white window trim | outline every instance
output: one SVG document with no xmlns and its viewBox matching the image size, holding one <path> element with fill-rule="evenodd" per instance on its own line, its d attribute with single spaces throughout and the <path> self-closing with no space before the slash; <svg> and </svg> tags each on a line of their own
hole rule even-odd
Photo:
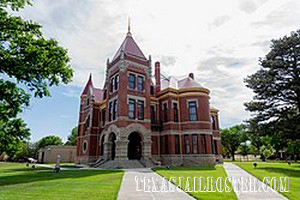
<svg viewBox="0 0 300 200">
<path fill-rule="evenodd" d="M 136 104 L 138 100 L 145 102 L 144 103 L 144 107 L 146 107 L 146 99 L 143 97 L 135 96 L 131 95 L 127 95 L 127 106 L 129 103 L 129 99 L 134 99 L 136 102 Z"/>
<path fill-rule="evenodd" d="M 115 92 L 119 90 L 120 84 L 120 77 L 119 73 L 115 73 L 114 75 L 109 78 L 109 87 L 111 87 L 111 81 L 113 79 L 114 79 L 113 84 L 113 88 L 111 92 L 111 88 L 109 90 L 110 94 Z M 118 88 L 115 90 L 115 79 L 118 74 L 119 76 Z"/>
<path fill-rule="evenodd" d="M 174 107 L 174 103 L 177 103 L 177 107 L 179 110 L 179 105 L 177 100 L 172 100 L 172 110 Z"/>
<path fill-rule="evenodd" d="M 189 108 L 189 103 L 192 102 L 196 102 L 196 106 L 198 109 L 199 106 L 198 99 L 188 99 L 186 100 L 187 104 L 187 108 Z"/>
</svg>

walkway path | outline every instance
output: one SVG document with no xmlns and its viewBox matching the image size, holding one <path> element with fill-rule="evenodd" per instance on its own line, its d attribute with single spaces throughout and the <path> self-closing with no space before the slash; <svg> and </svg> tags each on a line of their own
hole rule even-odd
<svg viewBox="0 0 300 200">
<path fill-rule="evenodd" d="M 171 190 L 175 190 L 175 192 L 156 192 L 152 191 L 153 187 L 151 187 L 155 184 L 155 190 L 160 191 L 161 185 L 162 187 L 163 178 L 159 175 L 154 172 L 150 169 L 144 169 L 130 169 L 124 170 L 125 172 L 122 182 L 120 190 L 118 194 L 118 200 L 141 200 L 139 199 L 148 200 L 165 200 L 169 199 L 174 200 L 190 200 L 195 199 L 189 195 L 185 193 L 181 190 L 179 191 L 175 189 L 176 187 L 174 184 L 170 185 Z M 151 188 L 150 192 L 145 192 L 146 189 L 147 191 L 147 186 L 145 190 L 144 187 L 144 182 L 138 182 L 139 184 L 137 189 L 137 183 L 135 178 L 136 176 L 140 178 L 145 178 L 146 181 L 149 180 L 149 184 Z M 151 180 L 154 180 L 154 184 L 153 183 Z M 136 191 L 138 190 L 136 189 L 140 190 L 142 191 Z"/>
<path fill-rule="evenodd" d="M 268 190 L 266 191 L 263 190 L 259 192 L 249 192 L 239 191 L 239 187 L 238 184 L 232 184 L 236 192 L 236 194 L 239 200 L 257 200 L 261 199 L 276 200 L 283 200 L 287 199 L 282 195 L 268 187 Z M 264 184 L 255 177 L 251 175 L 236 165 L 232 163 L 229 163 L 225 162 L 223 166 L 224 166 L 224 168 L 227 173 L 228 177 L 233 178 L 231 177 L 238 178 L 243 177 L 247 178 L 251 178 L 251 180 L 257 180 L 257 186 L 261 188 Z"/>
</svg>

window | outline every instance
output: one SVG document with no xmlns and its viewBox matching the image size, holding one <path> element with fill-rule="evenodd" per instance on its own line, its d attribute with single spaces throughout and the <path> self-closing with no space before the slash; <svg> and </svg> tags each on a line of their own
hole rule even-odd
<svg viewBox="0 0 300 200">
<path fill-rule="evenodd" d="M 163 137 L 162 135 L 160 142 L 161 140 L 160 146 L 161 144 L 161 148 L 162 154 L 168 154 L 168 137 L 169 136 L 165 135 Z"/>
<path fill-rule="evenodd" d="M 207 151 L 206 150 L 206 137 L 204 134 L 202 137 L 202 151 L 205 155 Z"/>
<path fill-rule="evenodd" d="M 111 78 L 110 85 L 110 92 L 113 92 L 114 86 L 114 78 Z"/>
<path fill-rule="evenodd" d="M 129 88 L 131 89 L 135 89 L 135 75 L 133 74 L 129 74 Z"/>
<path fill-rule="evenodd" d="M 190 102 L 189 103 L 189 115 L 190 121 L 197 121 L 197 106 L 196 101 L 192 101 Z"/>
<path fill-rule="evenodd" d="M 87 149 L 88 142 L 85 140 L 83 143 L 82 149 L 83 153 L 86 153 Z"/>
<path fill-rule="evenodd" d="M 113 105 L 113 120 L 115 120 L 118 115 L 118 101 L 116 100 L 114 100 Z"/>
<path fill-rule="evenodd" d="M 90 98 L 87 98 L 87 103 L 86 101 L 87 107 L 90 103 Z"/>
<path fill-rule="evenodd" d="M 144 78 L 142 76 L 138 76 L 137 83 L 137 87 L 138 91 L 142 92 L 144 89 Z"/>
<path fill-rule="evenodd" d="M 84 127 L 84 132 L 89 128 L 90 124 L 90 115 L 89 115 L 85 122 Z"/>
<path fill-rule="evenodd" d="M 144 101 L 140 101 L 139 99 L 138 104 L 138 119 L 140 120 L 144 120 Z"/>
<path fill-rule="evenodd" d="M 105 114 L 106 112 L 104 108 L 102 111 L 102 125 L 105 125 L 105 117 L 106 119 Z"/>
<path fill-rule="evenodd" d="M 211 141 L 211 146 L 212 152 L 210 153 L 215 154 L 215 149 L 214 142 L 212 134 L 210 137 Z"/>
<path fill-rule="evenodd" d="M 178 104 L 177 103 L 173 103 L 173 107 L 174 117 L 174 122 L 178 122 Z"/>
<path fill-rule="evenodd" d="M 150 95 L 154 95 L 154 86 L 151 85 L 150 88 Z"/>
<path fill-rule="evenodd" d="M 175 135 L 175 154 L 179 154 L 180 152 L 180 146 L 179 135 Z"/>
<path fill-rule="evenodd" d="M 189 135 L 184 135 L 185 143 L 185 153 L 188 154 L 190 153 L 190 146 Z"/>
<path fill-rule="evenodd" d="M 128 108 L 128 115 L 129 119 L 135 119 L 135 100 L 133 99 L 129 99 Z"/>
<path fill-rule="evenodd" d="M 193 154 L 197 154 L 198 152 L 198 136 L 196 135 L 192 135 L 192 140 L 193 150 Z"/>
<path fill-rule="evenodd" d="M 156 121 L 155 110 L 155 106 L 151 106 L 151 123 L 153 123 L 153 125 Z"/>
<path fill-rule="evenodd" d="M 113 102 L 110 102 L 109 105 L 109 121 L 113 120 L 112 119 L 113 111 Z"/>
<path fill-rule="evenodd" d="M 163 106 L 164 118 L 164 122 L 167 122 L 168 120 L 168 110 L 167 103 L 164 103 Z"/>
<path fill-rule="evenodd" d="M 119 89 L 119 77 L 118 73 L 115 77 L 114 89 L 117 90 Z"/>
<path fill-rule="evenodd" d="M 104 90 L 103 99 L 103 100 L 106 99 L 107 95 L 107 90 Z"/>
<path fill-rule="evenodd" d="M 214 130 L 216 129 L 216 125 L 214 116 L 211 116 L 211 122 L 213 131 Z"/>
<path fill-rule="evenodd" d="M 215 154 L 218 154 L 218 150 L 217 141 L 215 139 L 214 142 Z"/>
</svg>

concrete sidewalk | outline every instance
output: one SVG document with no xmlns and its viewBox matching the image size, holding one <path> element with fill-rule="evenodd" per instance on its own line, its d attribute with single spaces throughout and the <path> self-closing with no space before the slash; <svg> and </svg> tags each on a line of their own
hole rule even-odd
<svg viewBox="0 0 300 200">
<path fill-rule="evenodd" d="M 167 199 L 176 200 L 190 200 L 194 199 L 194 198 L 187 194 L 181 190 L 180 189 L 181 192 L 175 189 L 177 187 L 171 183 L 170 188 L 173 190 L 175 190 L 175 192 L 160 192 L 161 187 L 162 187 L 163 178 L 159 175 L 154 172 L 150 169 L 146 169 L 144 168 L 142 169 L 128 169 L 123 171 L 125 171 L 122 182 L 120 190 L 118 194 L 118 200 L 142 200 L 140 199 L 147 200 L 169 200 Z M 153 185 L 153 181 L 149 182 L 150 187 L 151 185 L 150 192 L 145 192 L 144 186 L 144 182 L 139 182 L 139 184 L 137 188 L 137 183 L 135 178 L 136 176 L 140 178 L 146 178 L 145 180 L 154 180 L 154 184 Z M 151 187 L 155 184 L 155 190 L 160 191 L 156 192 L 152 191 L 153 187 Z M 141 190 L 143 191 L 137 191 L 137 189 Z M 146 186 L 146 190 L 148 189 Z"/>
<path fill-rule="evenodd" d="M 239 184 L 233 184 L 231 183 L 239 200 L 258 200 L 262 199 L 275 200 L 286 200 L 287 198 L 275 191 L 268 187 L 268 191 L 263 191 L 265 190 L 254 192 L 248 192 L 240 191 L 239 188 Z M 238 178 L 242 177 L 247 178 L 251 178 L 251 180 L 253 180 L 257 181 L 257 186 L 260 187 L 265 187 L 264 184 L 255 177 L 251 175 L 236 165 L 232 163 L 227 163 L 225 162 L 223 166 L 224 166 L 224 168 L 227 173 L 228 177 L 233 178 L 231 177 Z"/>
</svg>

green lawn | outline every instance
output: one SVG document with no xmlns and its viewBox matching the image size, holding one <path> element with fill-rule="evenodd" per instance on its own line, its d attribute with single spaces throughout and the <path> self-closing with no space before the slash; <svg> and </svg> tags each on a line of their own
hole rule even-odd
<svg viewBox="0 0 300 200">
<path fill-rule="evenodd" d="M 241 162 L 236 162 L 235 164 L 247 171 L 251 174 L 255 176 L 260 180 L 262 181 L 264 177 L 289 177 L 289 186 L 290 192 L 286 193 L 287 192 L 282 192 L 282 194 L 290 199 L 296 200 L 296 199 L 300 200 L 300 164 L 291 163 L 290 167 L 287 163 L 275 163 L 261 162 L 257 162 L 258 165 L 256 169 L 253 168 L 253 163 L 245 162 L 247 163 Z"/>
<path fill-rule="evenodd" d="M 123 171 L 109 170 L 74 170 L 62 171 L 59 173 L 53 173 L 53 170 L 39 170 L 44 168 L 38 167 L 38 170 L 34 170 L 25 166 L 25 164 L 11 163 L 0 163 L 0 199 L 78 199 L 116 199 L 120 186 L 123 174 Z"/>
<path fill-rule="evenodd" d="M 178 167 L 169 169 L 156 169 L 155 171 L 159 174 L 164 177 L 170 178 L 171 177 L 177 177 L 176 184 L 179 185 L 179 177 L 185 177 L 185 181 L 187 177 L 199 177 L 213 177 L 217 179 L 219 177 L 223 177 L 224 179 L 228 176 L 227 175 L 222 166 L 211 166 L 203 167 L 205 166 L 201 167 L 185 167 L 187 168 Z M 228 200 L 237 199 L 233 190 L 230 192 L 190 192 L 191 195 L 198 199 L 208 199 L 212 200 L 213 199 L 224 199 Z"/>
</svg>

